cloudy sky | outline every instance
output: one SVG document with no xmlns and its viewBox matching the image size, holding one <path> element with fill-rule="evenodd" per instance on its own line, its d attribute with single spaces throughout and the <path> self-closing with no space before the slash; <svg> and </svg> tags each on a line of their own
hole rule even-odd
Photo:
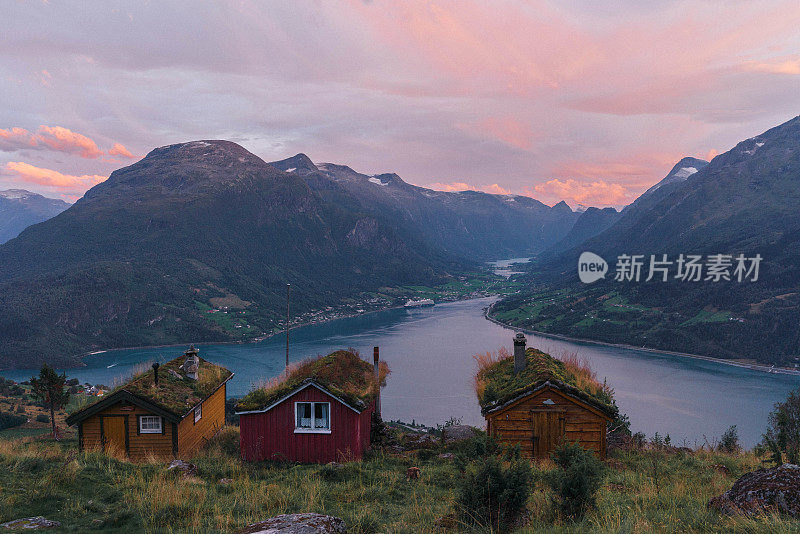
<svg viewBox="0 0 800 534">
<path fill-rule="evenodd" d="M 341 162 L 365 173 L 396 172 L 411 183 L 442 189 L 476 188 L 492 192 L 528 194 L 551 205 L 562 198 L 572 205 L 623 206 L 665 175 L 683 155 L 708 158 L 800 113 L 800 1 L 786 1 L 516 1 L 283 1 L 87 2 L 6 0 L 0 8 L 3 21 L 0 37 L 0 188 L 21 188 L 73 200 L 114 170 L 138 159 L 156 146 L 198 139 L 230 139 L 268 161 L 304 152 L 315 161 Z"/>
</svg>

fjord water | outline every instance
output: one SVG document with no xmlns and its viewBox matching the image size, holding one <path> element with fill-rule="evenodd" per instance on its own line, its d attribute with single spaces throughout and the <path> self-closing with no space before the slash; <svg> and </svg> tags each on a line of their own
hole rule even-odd
<svg viewBox="0 0 800 534">
<path fill-rule="evenodd" d="M 484 319 L 482 310 L 494 301 L 492 297 L 437 305 L 431 308 L 395 309 L 295 329 L 291 333 L 291 359 L 296 360 L 352 346 L 370 361 L 373 346 L 380 346 L 381 356 L 390 365 L 392 372 L 382 393 L 384 418 L 435 425 L 453 417 L 461 418 L 465 424 L 483 425 L 472 384 L 475 367 L 473 354 L 510 346 L 513 332 Z M 555 355 L 573 351 L 588 360 L 600 379 L 605 378 L 614 389 L 621 409 L 630 416 L 633 430 L 670 435 L 676 444 L 698 445 L 719 436 L 730 425 L 737 425 L 744 445 L 752 446 L 759 440 L 774 402 L 783 400 L 789 391 L 800 386 L 800 377 L 766 373 L 700 360 L 665 354 L 528 336 L 529 344 Z M 253 385 L 281 373 L 285 359 L 285 340 L 281 335 L 258 343 L 201 345 L 199 355 L 234 370 L 235 375 L 228 388 L 229 397 L 244 395 Z M 164 361 L 182 354 L 183 347 L 170 347 L 111 351 L 86 357 L 86 367 L 66 370 L 68 376 L 92 383 L 109 385 L 155 360 Z M 34 370 L 3 372 L 4 376 L 17 380 L 28 379 Z"/>
</svg>

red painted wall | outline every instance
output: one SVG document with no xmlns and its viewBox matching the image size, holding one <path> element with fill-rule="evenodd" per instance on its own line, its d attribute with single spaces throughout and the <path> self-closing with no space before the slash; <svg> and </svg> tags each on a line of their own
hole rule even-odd
<svg viewBox="0 0 800 534">
<path fill-rule="evenodd" d="M 333 461 L 339 462 L 361 458 L 364 451 L 369 448 L 370 440 L 371 417 L 374 410 L 373 404 L 359 414 L 323 392 L 312 386 L 297 393 L 265 413 L 247 414 L 240 415 L 240 448 L 242 459 L 249 461 L 274 460 L 283 460 L 304 463 L 327 463 Z M 303 401 L 331 402 L 331 434 L 301 433 L 294 433 L 295 423 L 294 403 Z"/>
</svg>

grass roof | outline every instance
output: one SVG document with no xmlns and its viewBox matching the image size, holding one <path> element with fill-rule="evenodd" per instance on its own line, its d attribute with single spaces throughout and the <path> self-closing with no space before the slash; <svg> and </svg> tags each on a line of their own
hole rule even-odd
<svg viewBox="0 0 800 534">
<path fill-rule="evenodd" d="M 328 355 L 305 360 L 288 368 L 284 373 L 251 391 L 240 400 L 236 407 L 237 411 L 262 410 L 299 387 L 307 380 L 312 379 L 326 389 L 352 406 L 361 409 L 367 407 L 375 398 L 379 388 L 385 385 L 390 370 L 385 362 L 380 362 L 379 369 L 380 379 L 376 381 L 373 365 L 361 359 L 357 351 L 349 349 L 336 351 Z"/>
<path fill-rule="evenodd" d="M 158 386 L 154 382 L 154 374 L 152 368 L 137 373 L 131 378 L 108 393 L 106 397 L 118 391 L 123 390 L 145 399 L 178 416 L 183 416 L 198 404 L 209 396 L 234 373 L 225 368 L 199 358 L 198 376 L 197 380 L 188 378 L 181 368 L 185 360 L 185 356 L 181 356 L 160 365 L 158 372 L 159 376 Z M 102 401 L 104 396 L 97 400 Z"/>
<path fill-rule="evenodd" d="M 567 392 L 597 407 L 613 416 L 619 411 L 613 400 L 613 392 L 598 380 L 586 363 L 579 361 L 575 355 L 567 355 L 562 361 L 534 348 L 527 348 L 526 353 L 526 367 L 519 373 L 515 375 L 513 371 L 513 355 L 503 348 L 498 354 L 490 353 L 476 356 L 479 368 L 475 378 L 475 388 L 483 414 L 504 404 L 511 400 L 539 387 L 548 381 L 566 385 Z"/>
</svg>

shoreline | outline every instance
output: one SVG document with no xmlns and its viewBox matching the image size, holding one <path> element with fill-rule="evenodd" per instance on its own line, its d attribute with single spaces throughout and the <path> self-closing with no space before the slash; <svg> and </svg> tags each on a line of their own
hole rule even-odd
<svg viewBox="0 0 800 534">
<path fill-rule="evenodd" d="M 86 367 L 84 359 L 90 356 L 97 356 L 110 352 L 152 349 L 185 347 L 187 343 L 170 343 L 172 344 L 150 345 L 101 349 L 81 354 L 76 365 L 60 368 L 66 370 Z M 344 315 L 332 319 L 304 322 L 290 326 L 289 331 L 299 328 L 330 323 L 338 320 L 364 316 L 380 312 L 399 309 L 403 309 L 405 305 L 395 305 L 359 313 Z M 245 340 L 221 341 L 205 341 L 190 343 L 197 347 L 211 345 L 241 345 L 258 343 L 279 335 L 285 335 L 285 329 L 274 333 Z M 479 296 L 472 295 L 467 297 L 450 300 L 441 300 L 438 304 L 443 304 L 499 296 L 495 294 L 488 294 Z M 0 372 L 24 370 L 28 368 L 0 368 Z"/>
<path fill-rule="evenodd" d="M 707 361 L 751 370 L 771 374 L 782 374 L 792 376 L 800 376 L 800 372 L 790 369 L 769 367 L 765 365 L 742 363 L 709 356 L 644 347 L 639 347 L 621 343 L 612 343 L 551 333 L 516 327 L 502 322 L 490 316 L 492 305 L 484 309 L 484 318 L 500 326 L 513 330 L 542 337 L 577 343 L 585 343 L 605 346 L 623 349 L 641 351 Z"/>
</svg>

